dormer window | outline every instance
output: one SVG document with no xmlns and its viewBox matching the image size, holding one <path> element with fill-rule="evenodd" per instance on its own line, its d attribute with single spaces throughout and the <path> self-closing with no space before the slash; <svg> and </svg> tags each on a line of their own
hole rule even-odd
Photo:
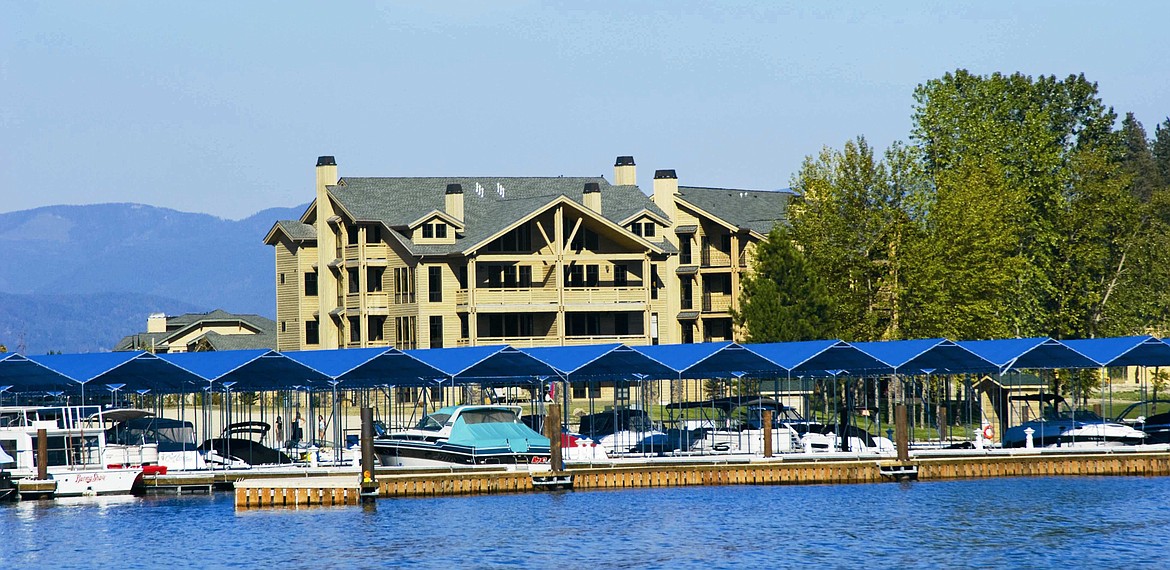
<svg viewBox="0 0 1170 570">
<path fill-rule="evenodd" d="M 422 238 L 430 238 L 445 239 L 447 236 L 447 225 L 441 222 L 424 224 L 422 230 Z"/>
<path fill-rule="evenodd" d="M 630 231 L 635 235 L 648 238 L 656 236 L 656 224 L 653 222 L 646 221 L 648 222 L 635 222 L 630 225 Z"/>
</svg>

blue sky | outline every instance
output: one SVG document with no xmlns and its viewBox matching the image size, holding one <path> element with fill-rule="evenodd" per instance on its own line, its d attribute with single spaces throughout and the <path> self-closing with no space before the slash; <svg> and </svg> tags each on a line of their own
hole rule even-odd
<svg viewBox="0 0 1170 570">
<path fill-rule="evenodd" d="M 0 212 L 57 204 L 136 202 L 239 219 L 266 207 L 298 205 L 311 199 L 315 157 L 336 154 L 342 176 L 483 176 L 611 175 L 615 155 L 635 155 L 640 185 L 649 189 L 654 168 L 676 168 L 682 184 L 771 190 L 786 187 L 805 156 L 863 134 L 880 147 L 908 136 L 914 86 L 956 68 L 1064 76 L 1084 72 L 1119 114 L 1132 110 L 1150 131 L 1170 114 L 1170 3 L 1162 2 L 721 2 L 483 2 L 355 3 L 241 2 L 158 3 L 0 2 Z"/>
</svg>

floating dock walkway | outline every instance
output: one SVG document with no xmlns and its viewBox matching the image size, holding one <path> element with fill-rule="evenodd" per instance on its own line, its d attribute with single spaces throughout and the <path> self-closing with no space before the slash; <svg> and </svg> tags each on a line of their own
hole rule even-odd
<svg viewBox="0 0 1170 570">
<path fill-rule="evenodd" d="M 1170 452 L 1162 445 L 1158 451 L 1139 451 L 1132 447 L 1081 451 L 1049 449 L 921 452 L 906 463 L 892 459 L 841 454 L 798 455 L 769 458 L 750 457 L 657 458 L 589 465 L 569 465 L 564 472 L 509 471 L 502 468 L 464 468 L 423 470 L 379 469 L 376 474 L 378 498 L 443 496 L 527 492 L 570 485 L 574 489 L 596 489 L 714 485 L 831 484 L 872 483 L 913 478 L 924 480 L 994 477 L 1047 476 L 1170 476 Z M 234 484 L 236 508 L 295 507 L 314 505 L 355 505 L 360 502 L 359 475 L 352 471 L 342 474 L 238 477 Z"/>
</svg>

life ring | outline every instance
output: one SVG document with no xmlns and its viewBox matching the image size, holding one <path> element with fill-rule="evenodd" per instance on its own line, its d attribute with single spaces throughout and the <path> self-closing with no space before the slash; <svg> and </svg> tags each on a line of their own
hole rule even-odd
<svg viewBox="0 0 1170 570">
<path fill-rule="evenodd" d="M 983 427 L 983 438 L 987 440 L 993 439 L 994 433 L 991 423 Z"/>
</svg>

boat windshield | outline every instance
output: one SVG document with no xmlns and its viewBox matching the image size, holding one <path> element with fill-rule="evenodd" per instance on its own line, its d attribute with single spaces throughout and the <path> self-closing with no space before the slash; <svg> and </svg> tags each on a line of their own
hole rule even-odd
<svg viewBox="0 0 1170 570">
<path fill-rule="evenodd" d="M 462 412 L 460 416 L 466 424 L 497 423 L 516 423 L 516 415 L 514 411 L 501 409 L 484 409 L 482 410 L 467 410 Z"/>
<path fill-rule="evenodd" d="M 415 427 L 414 429 L 434 431 L 439 431 L 450 417 L 450 414 L 442 413 L 436 413 L 423 417 Z"/>
</svg>

